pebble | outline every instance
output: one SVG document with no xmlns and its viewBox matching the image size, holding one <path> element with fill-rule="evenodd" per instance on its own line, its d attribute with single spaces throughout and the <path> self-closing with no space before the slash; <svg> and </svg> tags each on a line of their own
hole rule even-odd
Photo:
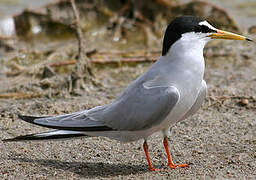
<svg viewBox="0 0 256 180">
<path fill-rule="evenodd" d="M 241 105 L 244 106 L 248 105 L 249 104 L 249 100 L 247 99 L 242 99 L 240 102 Z"/>
</svg>

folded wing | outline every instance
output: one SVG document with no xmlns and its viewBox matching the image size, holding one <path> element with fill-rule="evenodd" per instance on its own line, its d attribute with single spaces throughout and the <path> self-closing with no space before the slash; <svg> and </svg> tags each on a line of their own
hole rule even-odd
<svg viewBox="0 0 256 180">
<path fill-rule="evenodd" d="M 101 121 L 108 126 L 114 129 L 121 130 L 135 131 L 139 130 L 143 130 L 159 124 L 163 121 L 177 103 L 180 97 L 179 92 L 177 88 L 173 86 L 151 86 L 143 84 L 132 89 L 129 93 L 125 93 L 108 107 L 104 109 L 104 113 L 98 119 L 102 117 Z"/>
<path fill-rule="evenodd" d="M 98 106 L 89 110 L 88 110 L 77 112 L 70 114 L 48 117 L 42 117 L 26 116 L 18 115 L 20 116 L 18 117 L 27 122 L 45 127 L 62 130 L 79 131 L 104 131 L 113 130 L 112 128 L 105 125 L 104 123 L 93 118 L 93 114 L 96 114 L 102 111 L 106 107 L 102 106 Z"/>
</svg>

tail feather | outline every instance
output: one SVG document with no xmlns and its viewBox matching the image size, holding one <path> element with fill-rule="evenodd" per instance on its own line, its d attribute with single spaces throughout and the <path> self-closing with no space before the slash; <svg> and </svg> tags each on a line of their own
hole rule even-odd
<svg viewBox="0 0 256 180">
<path fill-rule="evenodd" d="M 18 114 L 18 117 L 26 122 L 49 128 L 55 129 L 55 130 L 47 132 L 31 134 L 27 135 L 19 136 L 14 138 L 1 140 L 5 142 L 16 141 L 22 141 L 41 140 L 45 140 L 60 139 L 78 137 L 88 137 L 87 133 L 85 132 L 102 131 L 113 131 L 113 129 L 103 124 L 96 121 L 91 120 L 86 117 L 83 112 L 78 112 L 71 114 L 67 114 L 56 116 L 47 116 L 43 117 L 29 116 L 25 116 Z"/>
<path fill-rule="evenodd" d="M 14 138 L 1 140 L 5 142 L 20 141 L 25 141 L 42 140 L 51 140 L 71 138 L 78 137 L 89 137 L 89 136 L 81 132 L 75 131 L 69 131 L 59 130 L 56 130 L 47 132 L 39 133 L 38 133 L 26 135 L 16 137 Z"/>
</svg>

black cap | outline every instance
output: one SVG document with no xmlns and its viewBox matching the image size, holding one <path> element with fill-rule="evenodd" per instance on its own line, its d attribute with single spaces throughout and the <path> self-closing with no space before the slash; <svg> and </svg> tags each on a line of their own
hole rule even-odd
<svg viewBox="0 0 256 180">
<path fill-rule="evenodd" d="M 203 21 L 205 21 L 204 20 L 198 17 L 192 16 L 182 16 L 174 19 L 168 26 L 165 32 L 163 43 L 162 56 L 166 55 L 169 49 L 172 45 L 175 42 L 180 38 L 182 34 L 189 32 L 198 32 L 207 33 L 216 32 L 216 30 L 211 29 L 207 26 L 203 24 L 200 25 L 199 23 Z"/>
</svg>

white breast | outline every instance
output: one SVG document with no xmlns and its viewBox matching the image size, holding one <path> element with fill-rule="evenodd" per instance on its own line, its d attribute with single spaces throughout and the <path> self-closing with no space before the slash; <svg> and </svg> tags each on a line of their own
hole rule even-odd
<svg viewBox="0 0 256 180">
<path fill-rule="evenodd" d="M 168 62 L 165 66 L 169 66 L 169 70 L 168 77 L 172 83 L 170 83 L 179 89 L 180 95 L 180 100 L 174 108 L 160 126 L 159 129 L 169 127 L 173 125 L 181 119 L 192 106 L 196 100 L 201 87 L 204 74 L 205 64 L 203 54 L 203 49 L 205 45 L 210 39 L 203 34 L 197 33 L 186 33 L 177 41 L 172 45 L 166 56 L 163 57 L 159 60 Z"/>
</svg>

